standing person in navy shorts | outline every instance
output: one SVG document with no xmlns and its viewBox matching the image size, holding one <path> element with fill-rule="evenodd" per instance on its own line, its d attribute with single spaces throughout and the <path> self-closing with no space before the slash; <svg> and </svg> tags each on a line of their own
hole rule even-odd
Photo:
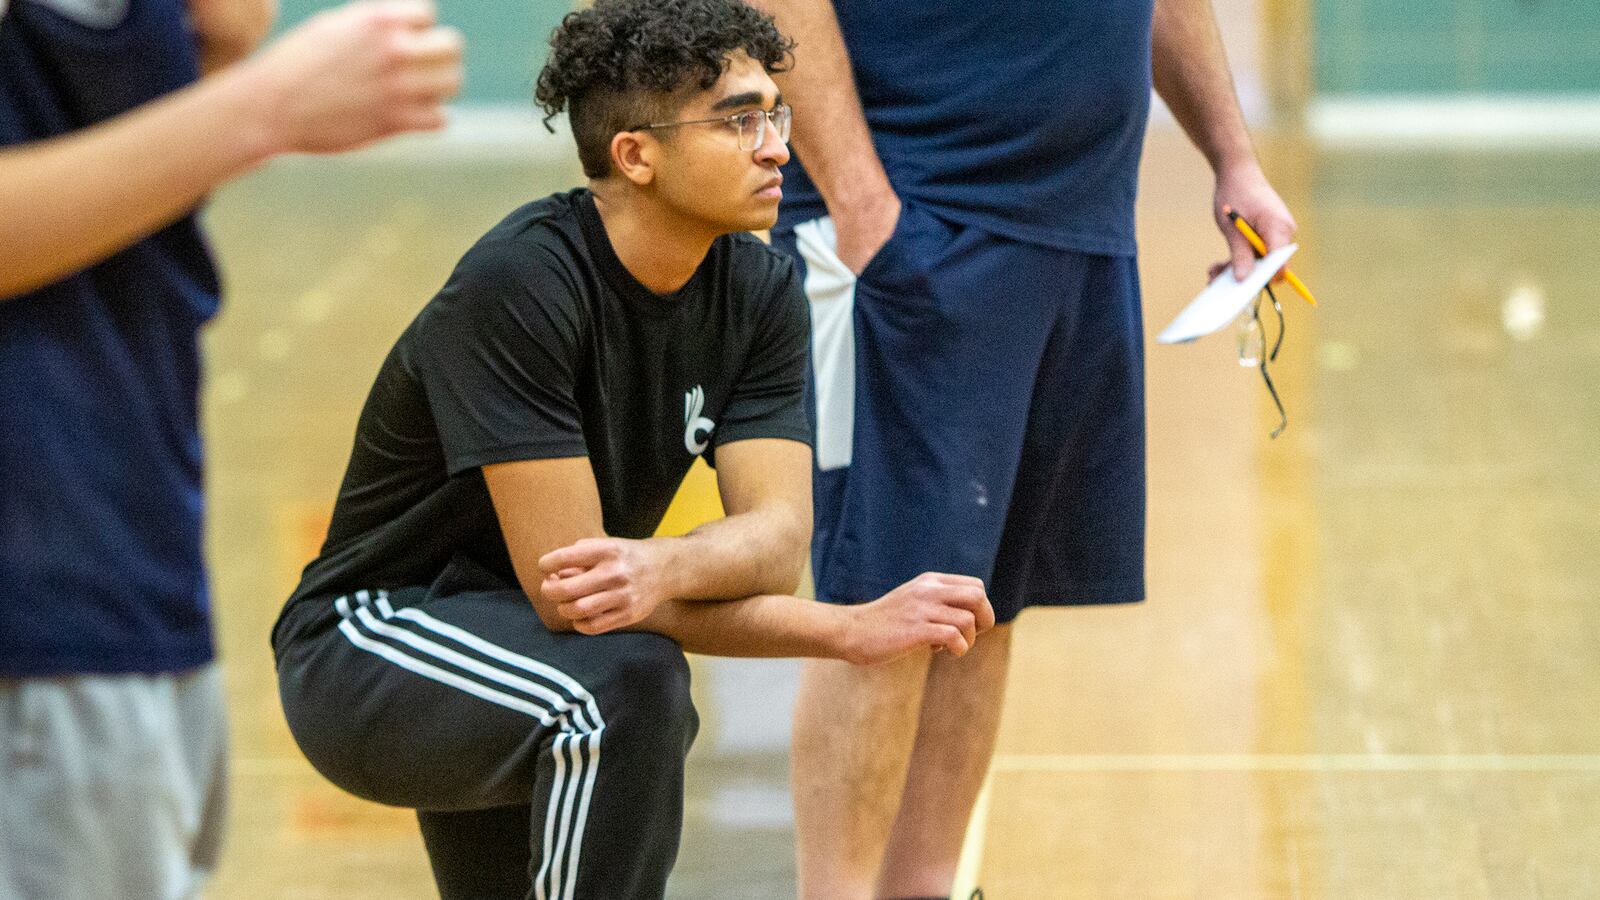
<svg viewBox="0 0 1600 900">
<path fill-rule="evenodd" d="M 1250 248 L 1219 214 L 1224 203 L 1242 212 L 1275 247 L 1292 239 L 1295 223 L 1256 163 L 1207 0 L 1027 0 L 989 5 L 949 0 L 759 0 L 798 42 L 797 66 L 779 81 L 797 111 L 794 161 L 785 168 L 787 194 L 773 240 L 801 262 L 814 322 L 812 389 L 817 463 L 812 561 L 819 599 L 844 604 L 862 602 L 919 570 L 955 571 L 984 579 L 1001 624 L 964 658 L 917 653 L 888 666 L 864 668 L 817 660 L 805 670 L 794 728 L 793 770 L 802 896 L 829 900 L 947 896 L 972 806 L 989 764 L 1005 684 L 1013 619 L 1028 606 L 1142 601 L 1145 502 L 1142 332 L 1133 218 L 1137 173 L 1152 82 L 1215 169 L 1217 215 L 1238 272 L 1250 265 Z"/>
<path fill-rule="evenodd" d="M 825 656 L 864 665 L 936 646 L 960 656 L 993 618 L 978 579 L 924 574 L 857 608 L 829 607 L 792 597 L 810 537 L 812 463 L 803 397 L 808 340 L 807 305 L 792 261 L 744 232 L 771 226 L 777 215 L 790 114 L 769 74 L 788 63 L 790 46 L 767 17 L 736 0 L 604 0 L 563 20 L 537 93 L 551 115 L 567 110 L 589 185 L 519 207 L 474 246 L 393 347 L 366 401 L 326 542 L 273 631 L 284 707 L 293 734 L 312 763 L 339 786 L 373 801 L 414 808 L 442 897 L 631 900 L 662 897 L 681 832 L 684 758 L 696 729 L 683 651 L 740 656 Z M 693 460 L 714 462 L 726 516 L 679 538 L 651 538 Z"/>
<path fill-rule="evenodd" d="M 347 151 L 391 134 L 443 126 L 443 104 L 460 84 L 460 34 L 436 26 L 433 6 L 424 2 L 359 3 L 327 11 L 249 57 L 270 26 L 274 3 L 262 0 L 0 0 L 0 898 L 170 900 L 195 896 L 216 863 L 226 807 L 226 729 L 202 552 L 203 466 L 199 428 L 200 330 L 220 306 L 220 284 L 195 211 L 207 193 L 280 153 Z"/>
</svg>

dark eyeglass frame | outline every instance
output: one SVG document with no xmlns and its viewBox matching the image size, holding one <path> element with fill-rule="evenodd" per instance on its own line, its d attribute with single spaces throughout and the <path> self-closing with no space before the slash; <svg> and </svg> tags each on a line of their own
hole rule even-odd
<svg viewBox="0 0 1600 900">
<path fill-rule="evenodd" d="M 641 124 L 625 129 L 629 131 L 649 130 L 698 124 L 725 124 L 735 128 L 739 137 L 739 149 L 749 152 L 754 152 L 763 147 L 768 125 L 783 143 L 788 141 L 792 123 L 792 107 L 787 104 L 778 104 L 770 110 L 750 110 L 725 116 L 691 120 Z M 755 137 L 747 137 L 753 131 Z"/>
<path fill-rule="evenodd" d="M 1264 292 L 1270 300 L 1278 322 L 1278 333 L 1270 351 L 1260 354 L 1258 367 L 1264 382 L 1275 405 L 1280 418 L 1279 424 L 1270 432 L 1270 438 L 1275 439 L 1286 429 L 1288 422 L 1285 408 L 1269 372 L 1267 363 L 1275 361 L 1284 339 L 1286 328 L 1286 322 L 1281 305 L 1270 284 L 1264 286 Z M 1257 294 L 1252 307 L 1251 317 L 1264 339 L 1265 332 L 1260 315 L 1261 295 Z"/>
</svg>

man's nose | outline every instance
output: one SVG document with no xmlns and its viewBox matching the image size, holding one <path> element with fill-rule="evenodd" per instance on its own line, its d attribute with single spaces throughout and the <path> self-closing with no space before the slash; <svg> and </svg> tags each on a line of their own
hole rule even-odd
<svg viewBox="0 0 1600 900">
<path fill-rule="evenodd" d="M 763 116 L 761 141 L 755 153 L 755 158 L 760 161 L 765 162 L 769 160 L 780 166 L 786 164 L 791 156 L 787 143 L 780 137 L 777 127 Z"/>
</svg>

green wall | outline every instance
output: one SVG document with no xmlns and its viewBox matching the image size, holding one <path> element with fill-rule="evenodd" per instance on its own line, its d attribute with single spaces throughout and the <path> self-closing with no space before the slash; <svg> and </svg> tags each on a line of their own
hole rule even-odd
<svg viewBox="0 0 1600 900">
<path fill-rule="evenodd" d="M 1314 0 L 1314 79 L 1319 94 L 1600 93 L 1600 0 Z M 548 36 L 562 16 L 575 7 L 575 0 L 438 0 L 441 20 L 462 30 L 468 41 L 467 79 L 462 98 L 470 102 L 529 104 L 536 75 L 545 58 Z M 331 0 L 282 0 L 281 27 L 287 27 L 319 9 L 337 4 Z"/>
<path fill-rule="evenodd" d="M 1554 94 L 1600 93 L 1600 0 L 1314 0 L 1315 89 L 1322 94 L 1386 94 L 1523 93 Z"/>
<path fill-rule="evenodd" d="M 549 35 L 564 15 L 576 7 L 572 0 L 438 0 L 440 20 L 462 31 L 467 41 L 467 76 L 461 99 L 468 102 L 531 105 L 535 78 L 546 57 Z M 287 28 L 319 10 L 340 4 L 331 0 L 281 0 L 279 30 Z"/>
</svg>

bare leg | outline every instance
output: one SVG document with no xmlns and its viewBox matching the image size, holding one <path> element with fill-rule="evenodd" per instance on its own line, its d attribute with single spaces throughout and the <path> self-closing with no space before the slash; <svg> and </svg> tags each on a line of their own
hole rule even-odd
<svg viewBox="0 0 1600 900">
<path fill-rule="evenodd" d="M 794 721 L 791 774 L 795 803 L 800 898 L 807 900 L 871 900 L 890 829 L 896 815 L 915 736 L 930 654 L 924 652 L 878 666 L 857 666 L 829 660 L 808 660 L 803 672 Z"/>
<path fill-rule="evenodd" d="M 995 744 L 1010 656 L 1012 626 L 1008 623 L 981 635 L 969 653 L 959 660 L 939 653 L 931 663 L 922 700 L 919 727 L 900 806 L 882 867 L 879 896 L 887 898 L 949 896 L 971 812 L 988 770 Z"/>
</svg>

